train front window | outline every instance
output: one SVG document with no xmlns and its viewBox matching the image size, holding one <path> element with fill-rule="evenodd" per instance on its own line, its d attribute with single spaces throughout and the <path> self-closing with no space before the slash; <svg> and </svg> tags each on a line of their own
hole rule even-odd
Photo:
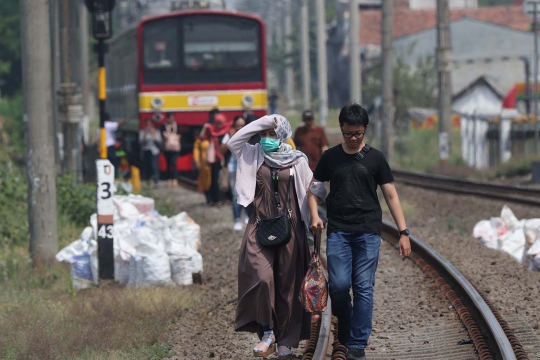
<svg viewBox="0 0 540 360">
<path fill-rule="evenodd" d="M 259 65 L 258 34 L 258 22 L 241 20 L 237 18 L 214 17 L 210 18 L 199 17 L 185 20 L 183 24 L 183 59 L 185 68 L 192 71 L 217 70 L 230 70 L 253 69 Z"/>
<path fill-rule="evenodd" d="M 199 84 L 222 83 L 259 82 L 263 79 L 261 39 L 261 26 L 257 21 L 232 15 L 204 14 L 197 14 L 164 19 L 153 20 L 143 25 L 143 47 L 144 55 L 143 80 L 145 84 Z"/>
<path fill-rule="evenodd" d="M 143 35 L 144 51 L 144 64 L 146 69 L 172 69 L 178 66 L 178 38 L 177 25 L 175 21 L 165 20 L 167 21 L 151 22 L 144 27 Z"/>
</svg>

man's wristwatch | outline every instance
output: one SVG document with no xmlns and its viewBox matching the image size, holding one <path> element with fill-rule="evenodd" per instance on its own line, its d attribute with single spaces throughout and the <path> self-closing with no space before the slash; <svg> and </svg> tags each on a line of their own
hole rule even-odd
<svg viewBox="0 0 540 360">
<path fill-rule="evenodd" d="M 405 229 L 400 231 L 399 232 L 400 237 L 402 235 L 404 235 L 409 236 L 410 234 L 410 233 L 409 229 Z"/>
</svg>

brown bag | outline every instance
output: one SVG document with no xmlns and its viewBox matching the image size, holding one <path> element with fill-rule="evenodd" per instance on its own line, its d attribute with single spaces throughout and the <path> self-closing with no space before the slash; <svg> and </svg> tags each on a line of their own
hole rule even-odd
<svg viewBox="0 0 540 360">
<path fill-rule="evenodd" d="M 174 152 L 179 152 L 180 150 L 180 136 L 177 132 L 177 125 L 175 122 L 171 128 L 167 124 L 166 126 L 166 130 L 168 134 L 168 135 L 165 142 L 165 151 Z"/>
<path fill-rule="evenodd" d="M 220 190 L 225 191 L 229 191 L 229 172 L 227 166 L 223 166 L 220 172 L 220 178 L 219 180 Z"/>
</svg>

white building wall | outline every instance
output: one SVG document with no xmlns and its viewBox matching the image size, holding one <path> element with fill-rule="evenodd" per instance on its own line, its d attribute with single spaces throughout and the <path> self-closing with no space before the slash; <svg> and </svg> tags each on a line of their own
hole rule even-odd
<svg viewBox="0 0 540 360">
<path fill-rule="evenodd" d="M 414 10 L 427 9 L 435 9 L 437 0 L 409 0 L 409 8 Z M 474 8 L 478 7 L 478 0 L 449 0 L 449 7 L 452 9 L 469 8 L 473 7 Z"/>
</svg>

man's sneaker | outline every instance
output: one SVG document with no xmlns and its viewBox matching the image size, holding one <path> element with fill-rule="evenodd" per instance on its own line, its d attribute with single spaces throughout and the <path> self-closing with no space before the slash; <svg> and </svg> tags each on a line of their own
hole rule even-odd
<svg viewBox="0 0 540 360">
<path fill-rule="evenodd" d="M 365 353 L 363 349 L 351 348 L 349 348 L 347 354 L 347 360 L 366 360 Z"/>
<path fill-rule="evenodd" d="M 234 231 L 242 231 L 243 229 L 242 223 L 240 221 L 236 221 L 238 222 L 235 222 L 234 227 L 233 226 Z"/>
</svg>

